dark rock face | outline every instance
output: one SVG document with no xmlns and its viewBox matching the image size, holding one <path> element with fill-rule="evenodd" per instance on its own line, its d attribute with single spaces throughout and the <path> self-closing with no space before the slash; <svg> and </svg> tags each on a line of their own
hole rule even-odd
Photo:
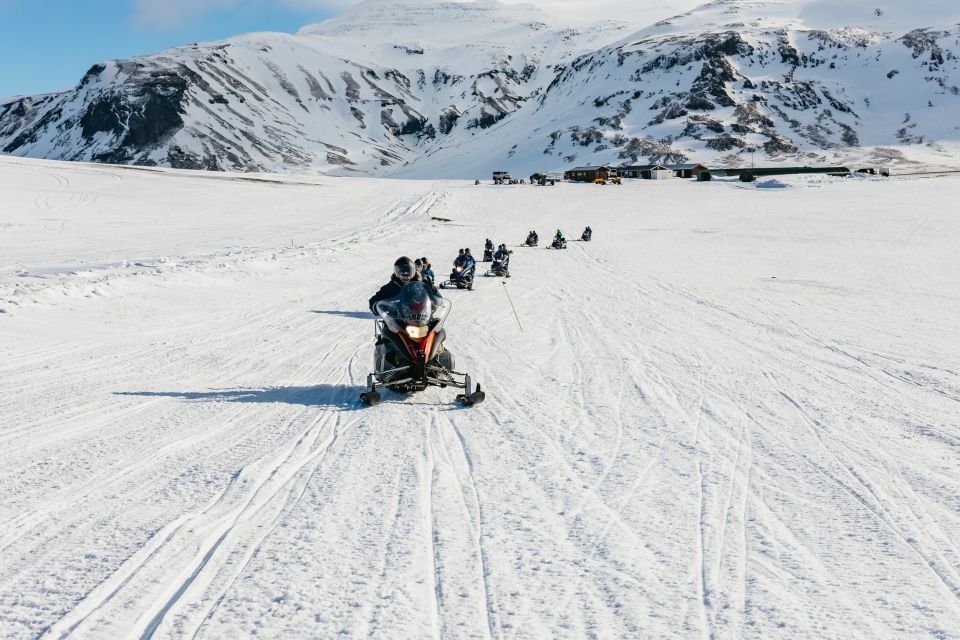
<svg viewBox="0 0 960 640">
<path fill-rule="evenodd" d="M 439 129 L 441 134 L 446 135 L 450 133 L 453 130 L 461 116 L 460 111 L 455 106 L 451 106 L 444 109 L 441 113 L 439 119 Z"/>
<path fill-rule="evenodd" d="M 591 120 L 600 131 L 573 127 L 553 133 L 544 154 L 560 156 L 564 151 L 557 136 L 575 146 L 594 145 L 619 149 L 617 132 L 644 129 L 647 135 L 627 143 L 627 158 L 637 155 L 651 163 L 670 157 L 675 144 L 733 154 L 757 145 L 769 156 L 792 156 L 803 160 L 816 151 L 857 147 L 865 143 L 861 131 L 877 127 L 863 111 L 871 108 L 870 97 L 854 95 L 841 73 L 834 75 L 827 70 L 840 69 L 858 74 L 878 72 L 890 78 L 900 75 L 879 63 L 885 56 L 903 60 L 898 47 L 906 47 L 917 62 L 909 73 L 918 80 L 922 79 L 933 93 L 951 100 L 960 95 L 960 63 L 948 45 L 960 42 L 960 30 L 917 29 L 896 40 L 888 34 L 874 34 L 857 29 L 806 32 L 764 28 L 757 23 L 733 24 L 724 31 L 691 35 L 665 32 L 578 58 L 559 71 L 540 103 L 569 101 L 569 87 L 584 83 L 583 74 L 612 79 L 624 89 L 610 95 L 611 80 L 602 84 L 608 91 L 578 96 L 580 103 L 591 107 Z M 918 122 L 906 122 L 886 134 L 904 144 L 927 144 L 930 139 L 918 134 Z M 649 109 L 654 115 L 638 122 L 637 114 Z M 938 99 L 931 99 L 926 106 L 933 108 Z"/>
</svg>

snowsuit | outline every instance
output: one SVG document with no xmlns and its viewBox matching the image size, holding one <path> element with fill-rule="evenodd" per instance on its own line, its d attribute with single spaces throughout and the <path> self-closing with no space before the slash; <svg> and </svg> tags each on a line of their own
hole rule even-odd
<svg viewBox="0 0 960 640">
<path fill-rule="evenodd" d="M 394 299 L 399 295 L 402 288 L 407 284 L 402 281 L 394 274 L 388 283 L 382 286 L 378 292 L 369 300 L 369 309 L 376 317 L 375 304 L 380 301 Z M 411 280 L 411 282 L 422 281 L 426 284 L 431 296 L 435 301 L 442 298 L 434 285 L 432 280 L 423 279 L 421 273 L 417 273 Z"/>
<path fill-rule="evenodd" d="M 433 285 L 435 281 L 435 275 L 431 267 L 428 266 L 423 268 L 420 275 L 423 281 Z"/>
</svg>

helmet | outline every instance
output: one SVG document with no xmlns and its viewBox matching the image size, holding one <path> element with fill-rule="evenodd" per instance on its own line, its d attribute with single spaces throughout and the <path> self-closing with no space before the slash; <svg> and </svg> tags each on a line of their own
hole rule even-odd
<svg viewBox="0 0 960 640">
<path fill-rule="evenodd" d="M 423 263 L 420 258 L 417 258 L 414 262 L 416 268 L 418 272 L 422 270 L 423 266 Z"/>
<path fill-rule="evenodd" d="M 411 281 L 417 273 L 417 269 L 413 261 L 409 257 L 403 256 L 394 263 L 394 275 L 400 280 L 405 283 Z"/>
<path fill-rule="evenodd" d="M 468 255 L 472 254 L 471 253 L 471 250 L 468 248 L 465 249 L 465 254 Z"/>
<path fill-rule="evenodd" d="M 426 256 L 420 258 L 420 260 L 425 269 L 427 267 L 431 264 Z"/>
<path fill-rule="evenodd" d="M 459 250 L 459 255 L 461 255 L 461 257 L 465 253 L 463 248 L 462 248 L 460 249 Z"/>
</svg>

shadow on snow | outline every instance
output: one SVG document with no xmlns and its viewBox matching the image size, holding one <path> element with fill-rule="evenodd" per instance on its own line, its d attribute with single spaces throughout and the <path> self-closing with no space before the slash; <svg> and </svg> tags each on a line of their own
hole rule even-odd
<svg viewBox="0 0 960 640">
<path fill-rule="evenodd" d="M 356 319 L 371 320 L 375 317 L 368 311 L 350 311 L 328 310 L 312 310 L 311 313 L 336 316 Z"/>
<path fill-rule="evenodd" d="M 308 387 L 278 387 L 272 388 L 215 390 L 204 392 L 154 392 L 150 391 L 132 392 L 115 392 L 116 396 L 161 397 L 175 398 L 200 402 L 230 402 L 260 404 L 286 404 L 313 407 L 324 407 L 354 410 L 361 408 L 358 398 L 364 387 L 322 384 Z"/>
</svg>

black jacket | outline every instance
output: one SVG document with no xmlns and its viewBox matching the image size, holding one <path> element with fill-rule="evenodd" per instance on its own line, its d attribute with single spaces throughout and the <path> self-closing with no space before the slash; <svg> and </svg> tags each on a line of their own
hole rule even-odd
<svg viewBox="0 0 960 640">
<path fill-rule="evenodd" d="M 369 300 L 369 307 L 372 314 L 377 315 L 374 309 L 376 303 L 383 300 L 388 300 L 398 297 L 405 284 L 394 274 L 388 283 L 382 286 L 378 292 Z M 410 282 L 423 281 L 434 300 L 442 298 L 431 280 L 421 278 L 421 274 L 417 273 Z"/>
</svg>

